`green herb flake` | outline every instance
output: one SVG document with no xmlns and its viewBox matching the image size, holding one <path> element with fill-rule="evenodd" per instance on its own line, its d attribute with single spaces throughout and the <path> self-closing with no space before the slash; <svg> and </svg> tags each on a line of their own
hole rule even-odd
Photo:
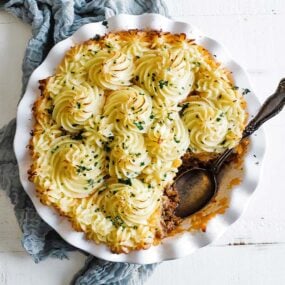
<svg viewBox="0 0 285 285">
<path fill-rule="evenodd" d="M 106 146 L 105 144 L 104 149 L 106 152 L 110 152 L 111 150 L 111 149 L 107 144 Z"/>
<path fill-rule="evenodd" d="M 145 128 L 142 126 L 142 122 L 134 122 L 134 124 L 139 130 L 143 130 Z"/>
<path fill-rule="evenodd" d="M 48 109 L 46 109 L 49 115 L 50 113 L 50 116 L 53 112 L 53 107 L 52 107 Z"/>
<path fill-rule="evenodd" d="M 128 179 L 118 179 L 119 182 L 123 184 L 125 184 L 131 186 L 132 186 L 132 182 L 130 178 L 126 178 Z"/>
<path fill-rule="evenodd" d="M 175 135 L 174 137 L 174 141 L 177 143 L 180 143 L 180 140 L 177 139 Z"/>
<path fill-rule="evenodd" d="M 245 95 L 249 93 L 250 92 L 251 92 L 248 88 L 244 88 L 246 89 L 243 89 L 242 95 Z"/>
<path fill-rule="evenodd" d="M 198 67 L 200 67 L 201 63 L 199 62 L 191 62 Z"/>
<path fill-rule="evenodd" d="M 97 34 L 92 38 L 90 39 L 98 41 L 100 39 L 100 35 L 98 34 Z"/>
<path fill-rule="evenodd" d="M 95 182 L 94 179 L 88 179 L 87 182 L 89 186 L 94 187 Z"/>
<path fill-rule="evenodd" d="M 77 174 L 78 173 L 86 171 L 91 171 L 92 169 L 87 167 L 83 165 L 76 165 L 77 170 Z"/>
<path fill-rule="evenodd" d="M 164 86 L 168 86 L 168 81 L 163 80 L 159 80 L 159 85 L 160 89 L 163 89 Z"/>
<path fill-rule="evenodd" d="M 102 23 L 102 25 L 106 27 L 107 29 L 108 27 L 108 23 L 105 19 Z"/>
<path fill-rule="evenodd" d="M 72 137 L 72 139 L 77 140 L 82 140 L 83 139 L 82 132 L 81 132 L 77 134 Z"/>
<path fill-rule="evenodd" d="M 59 148 L 59 146 L 55 146 L 57 147 L 54 147 L 51 151 L 52 154 L 56 152 Z"/>
</svg>

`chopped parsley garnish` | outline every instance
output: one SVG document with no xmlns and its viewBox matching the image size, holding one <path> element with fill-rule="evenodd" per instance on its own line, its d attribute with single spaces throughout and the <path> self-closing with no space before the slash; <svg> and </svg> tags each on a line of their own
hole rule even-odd
<svg viewBox="0 0 285 285">
<path fill-rule="evenodd" d="M 77 134 L 72 137 L 72 139 L 77 140 L 82 140 L 83 139 L 82 132 L 81 132 Z"/>
<path fill-rule="evenodd" d="M 244 88 L 246 89 L 243 89 L 242 95 L 245 95 L 249 93 L 250 92 L 251 92 L 248 88 Z"/>
<path fill-rule="evenodd" d="M 199 62 L 191 62 L 198 67 L 200 67 L 201 63 Z"/>
<path fill-rule="evenodd" d="M 119 182 L 123 184 L 127 184 L 126 185 L 132 186 L 132 183 L 130 178 L 126 179 L 118 179 Z"/>
<path fill-rule="evenodd" d="M 96 40 L 96 41 L 100 39 L 100 35 L 98 34 L 96 34 L 92 39 L 92 40 Z"/>
<path fill-rule="evenodd" d="M 59 149 L 59 146 L 57 146 L 51 150 L 52 155 L 54 152 L 57 152 L 55 151 Z"/>
<path fill-rule="evenodd" d="M 142 126 L 142 122 L 134 122 L 135 126 L 140 130 L 143 130 L 145 128 Z"/>
<path fill-rule="evenodd" d="M 46 109 L 48 113 L 48 114 L 52 114 L 53 110 L 53 106 L 48 109 Z"/>
<path fill-rule="evenodd" d="M 171 114 L 173 113 L 169 112 L 167 115 L 167 118 L 171 121 L 173 121 L 173 118 L 171 118 Z"/>
<path fill-rule="evenodd" d="M 89 186 L 94 187 L 95 182 L 94 179 L 88 179 L 87 181 Z"/>
<path fill-rule="evenodd" d="M 168 81 L 163 80 L 159 80 L 159 85 L 160 89 L 163 89 L 164 86 L 168 86 Z"/>
<path fill-rule="evenodd" d="M 189 107 L 189 103 L 185 103 L 187 104 L 183 104 L 181 111 L 182 114 L 184 110 Z"/>
<path fill-rule="evenodd" d="M 111 218 L 112 223 L 117 227 L 121 227 L 120 226 L 124 227 L 126 226 L 124 222 L 120 216 L 116 216 L 113 218 Z"/>
<path fill-rule="evenodd" d="M 108 22 L 106 20 L 102 22 L 102 25 L 106 27 L 107 29 L 108 27 Z"/>
<path fill-rule="evenodd" d="M 177 139 L 175 135 L 174 137 L 174 141 L 177 143 L 180 143 L 180 140 Z"/>
<path fill-rule="evenodd" d="M 104 149 L 106 152 L 110 152 L 111 150 L 111 149 L 107 144 L 106 146 L 105 144 Z"/>
<path fill-rule="evenodd" d="M 87 167 L 83 165 L 76 165 L 77 171 L 77 173 L 84 172 L 85 171 L 89 171 L 93 169 Z"/>
</svg>

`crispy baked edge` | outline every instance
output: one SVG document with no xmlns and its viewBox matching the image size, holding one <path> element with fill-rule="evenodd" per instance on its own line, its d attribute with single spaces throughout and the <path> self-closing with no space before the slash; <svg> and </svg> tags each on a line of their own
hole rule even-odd
<svg viewBox="0 0 285 285">
<path fill-rule="evenodd" d="M 102 41 L 108 37 L 125 35 L 123 36 L 136 37 L 140 32 L 145 34 L 152 39 L 163 35 L 169 37 L 170 41 L 187 40 L 188 42 L 198 46 L 200 50 L 208 59 L 210 64 L 217 67 L 223 63 L 218 62 L 214 56 L 204 47 L 196 44 L 194 39 L 187 39 L 186 35 L 185 33 L 173 34 L 169 32 L 164 32 L 156 30 L 149 30 L 131 29 L 133 30 L 113 32 L 106 34 L 100 37 L 99 40 Z M 46 78 L 39 81 L 39 88 L 41 92 L 39 97 L 36 100 L 32 107 L 33 115 L 35 119 L 35 123 L 32 131 L 31 132 L 31 138 L 28 147 L 33 161 L 28 172 L 28 177 L 29 181 L 33 182 L 33 177 L 37 175 L 36 170 L 34 163 L 36 156 L 33 145 L 33 136 L 35 135 L 35 131 L 39 130 L 41 127 L 38 121 L 38 116 L 40 115 L 37 111 L 38 106 L 41 104 L 43 99 L 45 98 L 46 88 L 47 85 L 54 75 Z M 45 196 L 35 186 L 37 195 L 39 198 L 41 203 L 45 205 L 54 207 L 58 211 L 59 215 L 67 218 L 71 223 L 73 229 L 79 232 L 84 232 L 86 238 L 95 242 L 100 243 L 89 237 L 88 233 L 83 230 L 72 218 L 71 216 L 63 212 L 61 208 L 47 199 L 42 198 Z M 96 39 L 90 39 L 82 43 L 72 46 L 65 54 L 59 65 L 57 67 L 55 73 L 57 73 L 61 67 L 62 69 L 66 58 L 72 58 L 72 54 L 75 49 L 81 46 L 87 46 L 94 43 L 99 41 Z M 223 68 L 229 81 L 233 85 L 234 81 L 231 71 L 224 67 Z M 128 248 L 124 248 L 120 251 L 112 249 L 112 246 L 108 243 L 106 243 L 111 250 L 116 253 L 127 253 L 130 251 Z M 145 249 L 149 248 L 152 244 L 142 244 L 130 250 L 136 250 Z M 155 244 L 159 243 L 165 236 L 164 234 L 162 237 L 157 237 L 158 240 L 153 241 Z M 247 101 L 243 100 L 244 104 L 244 109 L 246 109 L 246 102 Z M 167 196 L 167 190 L 163 194 Z M 103 43 L 99 45 L 103 48 Z M 79 200 L 81 199 L 75 198 L 73 200 Z"/>
</svg>

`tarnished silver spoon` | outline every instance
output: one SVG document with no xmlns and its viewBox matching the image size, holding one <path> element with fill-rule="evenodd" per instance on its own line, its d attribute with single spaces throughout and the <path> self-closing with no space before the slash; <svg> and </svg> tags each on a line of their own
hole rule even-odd
<svg viewBox="0 0 285 285">
<path fill-rule="evenodd" d="M 185 171 L 176 178 L 173 186 L 178 191 L 179 199 L 179 204 L 175 211 L 176 216 L 184 218 L 202 209 L 216 195 L 218 188 L 217 176 L 226 159 L 233 153 L 233 149 L 229 149 L 222 154 L 212 163 L 210 167 L 202 168 L 195 167 Z M 243 132 L 242 139 L 246 138 L 256 131 L 262 124 L 279 113 L 282 109 L 285 103 L 285 78 L 281 80 L 275 93 L 268 98 L 264 103 L 257 114 L 249 123 Z"/>
</svg>

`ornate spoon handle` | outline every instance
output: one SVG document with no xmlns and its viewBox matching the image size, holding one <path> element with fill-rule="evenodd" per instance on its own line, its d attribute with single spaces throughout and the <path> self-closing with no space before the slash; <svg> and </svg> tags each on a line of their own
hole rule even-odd
<svg viewBox="0 0 285 285">
<path fill-rule="evenodd" d="M 280 82 L 278 87 L 274 94 L 269 97 L 264 103 L 257 114 L 250 122 L 245 129 L 243 133 L 243 138 L 250 136 L 253 132 L 254 132 L 265 122 L 276 115 L 283 109 L 285 102 L 285 78 L 283 78 Z"/>
<path fill-rule="evenodd" d="M 285 104 L 285 77 L 280 82 L 277 89 L 274 94 L 267 98 L 267 99 L 261 107 L 259 111 L 256 116 L 252 119 L 244 130 L 242 138 L 245 138 L 249 136 L 253 133 L 265 122 L 279 113 L 283 108 Z M 212 166 L 212 170 L 214 173 L 218 173 L 225 160 L 233 153 L 233 149 L 226 150 L 220 157 L 219 156 Z"/>
</svg>

